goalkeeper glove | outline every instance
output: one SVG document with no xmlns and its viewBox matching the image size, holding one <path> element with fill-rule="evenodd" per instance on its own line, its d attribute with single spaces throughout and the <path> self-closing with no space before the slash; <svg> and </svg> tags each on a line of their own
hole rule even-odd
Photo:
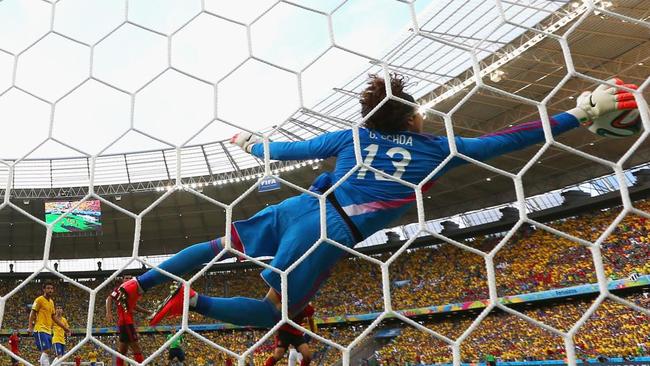
<svg viewBox="0 0 650 366">
<path fill-rule="evenodd" d="M 257 136 L 252 134 L 246 131 L 243 131 L 233 136 L 230 140 L 230 143 L 237 145 L 245 151 L 250 154 L 253 145 L 260 142 L 262 140 Z"/>
<path fill-rule="evenodd" d="M 637 104 L 632 93 L 604 84 L 596 88 L 593 92 L 585 91 L 578 97 L 576 108 L 569 110 L 568 113 L 573 115 L 581 122 L 585 122 L 604 115 L 611 112 L 619 110 L 633 109 L 637 108 Z M 634 84 L 624 84 L 622 80 L 615 78 L 608 81 L 631 89 L 636 89 L 639 87 Z"/>
</svg>

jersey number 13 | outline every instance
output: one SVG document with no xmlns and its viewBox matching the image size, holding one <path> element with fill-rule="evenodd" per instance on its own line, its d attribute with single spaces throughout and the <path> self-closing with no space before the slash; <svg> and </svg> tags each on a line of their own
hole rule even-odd
<svg viewBox="0 0 650 366">
<path fill-rule="evenodd" d="M 392 165 L 395 167 L 395 171 L 391 176 L 400 180 L 411 160 L 411 155 L 409 151 L 401 147 L 394 147 L 387 150 L 385 154 L 391 158 Z M 376 144 L 372 144 L 363 149 L 363 150 L 368 152 L 363 162 L 364 165 L 371 167 L 380 147 Z M 358 171 L 357 179 L 365 179 L 368 169 L 363 167 Z M 378 180 L 390 180 L 379 174 L 375 173 L 375 179 Z"/>
</svg>

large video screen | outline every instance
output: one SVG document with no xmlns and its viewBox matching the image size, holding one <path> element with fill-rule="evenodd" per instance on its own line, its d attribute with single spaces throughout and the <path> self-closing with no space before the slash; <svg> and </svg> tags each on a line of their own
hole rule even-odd
<svg viewBox="0 0 650 366">
<path fill-rule="evenodd" d="M 83 202 L 76 208 L 61 220 L 56 223 L 53 228 L 53 233 L 70 233 L 90 231 L 101 231 L 101 206 L 99 200 L 88 200 Z M 55 201 L 51 202 L 45 202 L 45 217 L 46 223 L 52 223 L 73 207 L 77 205 L 78 201 Z"/>
</svg>

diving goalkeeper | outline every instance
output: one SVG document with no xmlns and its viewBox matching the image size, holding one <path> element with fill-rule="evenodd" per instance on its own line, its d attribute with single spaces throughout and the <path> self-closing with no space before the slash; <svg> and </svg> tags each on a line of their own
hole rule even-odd
<svg viewBox="0 0 650 366">
<path fill-rule="evenodd" d="M 386 97 L 385 79 L 371 75 L 367 86 L 360 96 L 361 115 L 366 118 L 363 128 L 359 128 L 359 140 L 363 163 L 396 178 L 415 184 L 419 183 L 450 155 L 450 142 L 447 137 L 423 133 L 423 118 L 413 106 L 390 99 L 370 114 Z M 326 214 L 327 237 L 349 248 L 379 230 L 384 229 L 401 216 L 414 204 L 416 197 L 413 189 L 365 168 L 360 168 L 351 175 L 331 194 L 327 195 Z M 307 194 L 300 194 L 263 209 L 249 219 L 234 222 L 231 229 L 232 247 L 252 257 L 273 256 L 271 265 L 281 270 L 286 269 L 320 239 L 319 200 Z M 260 274 L 270 289 L 263 299 L 239 297 L 223 298 L 200 295 L 190 289 L 190 310 L 224 322 L 245 326 L 273 327 L 281 318 L 280 275 L 267 268 Z M 296 160 L 336 158 L 335 171 L 321 174 L 309 189 L 322 194 L 356 166 L 352 129 L 323 134 L 310 140 L 293 142 L 270 142 L 270 158 L 276 160 Z M 297 314 L 307 305 L 335 265 L 344 256 L 344 250 L 322 242 L 310 255 L 288 274 L 288 302 L 289 316 Z M 455 137 L 454 142 L 459 153 L 479 161 L 484 161 L 545 141 L 541 121 L 533 121 L 475 138 Z M 637 108 L 632 94 L 616 87 L 601 87 L 580 97 L 578 107 L 550 117 L 551 133 L 558 135 L 578 127 L 581 123 L 613 111 Z M 224 248 L 224 237 L 189 246 L 161 264 L 159 268 L 177 275 L 182 275 L 211 260 Z M 120 299 L 130 309 L 134 308 L 138 298 L 152 288 L 170 280 L 156 269 L 150 271 L 122 285 Z M 182 314 L 183 292 L 181 287 L 161 304 L 150 323 L 154 325 L 164 318 Z M 238 145 L 246 152 L 260 158 L 264 157 L 264 147 L 257 136 L 242 132 L 232 138 L 231 143 Z M 399 75 L 392 75 L 389 81 L 393 96 L 415 103 L 415 99 L 404 91 L 405 79 Z M 422 189 L 427 190 L 446 172 L 463 164 L 467 161 L 455 156 Z M 622 80 L 611 81 L 624 86 Z M 624 84 L 633 90 L 636 85 Z"/>
</svg>

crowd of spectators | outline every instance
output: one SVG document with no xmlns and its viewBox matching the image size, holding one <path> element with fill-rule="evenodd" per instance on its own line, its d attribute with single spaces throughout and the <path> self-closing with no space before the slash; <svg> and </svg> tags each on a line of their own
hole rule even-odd
<svg viewBox="0 0 650 366">
<path fill-rule="evenodd" d="M 214 348 L 205 341 L 185 333 L 182 345 L 187 361 L 186 366 L 212 366 L 237 365 L 237 360 L 234 356 Z M 254 345 L 265 335 L 266 331 L 260 330 L 224 330 L 225 331 L 202 332 L 201 336 L 235 353 L 241 354 Z M 326 344 L 311 340 L 311 347 L 314 352 L 313 365 L 331 365 L 341 358 L 340 351 Z M 98 352 L 98 361 L 107 366 L 114 364 L 114 356 L 97 345 L 89 341 L 68 358 L 71 362 L 78 354 L 83 361 L 88 361 L 90 351 Z M 139 342 L 146 357 L 153 354 L 167 341 L 167 333 L 141 333 Z M 329 339 L 335 339 L 341 344 L 346 345 L 353 340 L 358 333 L 350 326 L 335 328 L 331 327 L 322 329 L 319 333 Z M 265 361 L 273 351 L 275 338 L 271 337 L 253 350 L 247 359 L 247 365 L 263 365 Z M 26 337 L 22 337 L 21 356 L 28 360 L 37 360 L 40 355 L 33 346 L 33 339 Z M 117 336 L 98 336 L 97 339 L 110 348 L 116 349 Z M 168 365 L 168 351 L 164 350 L 153 359 L 153 365 Z M 83 337 L 75 336 L 67 338 L 70 347 L 82 341 Z M 279 365 L 287 364 L 285 359 Z"/>
<path fill-rule="evenodd" d="M 482 257 L 449 244 L 439 245 L 409 250 L 401 254 L 390 266 L 392 304 L 395 309 L 409 309 L 484 299 L 488 298 L 485 263 Z M 581 244 L 539 228 L 526 226 L 520 228 L 500 249 L 494 259 L 498 292 L 500 296 L 519 294 L 596 282 L 593 260 L 590 250 Z M 379 266 L 355 257 L 340 262 L 313 301 L 319 317 L 376 312 L 383 310 L 382 278 Z M 522 334 L 521 319 L 503 314 L 490 314 L 468 339 L 462 351 L 465 358 L 472 359 L 482 354 L 492 354 L 505 359 L 557 357 L 557 352 L 548 349 L 549 344 L 563 344 L 557 341 L 552 342 L 536 328 Z M 628 215 L 602 243 L 601 248 L 606 276 L 615 279 L 650 273 L 650 221 L 640 216 Z M 583 336 L 580 332 L 575 343 L 584 347 L 584 354 L 624 355 L 648 339 L 639 339 L 637 333 L 642 328 L 648 334 L 647 323 L 639 325 L 634 315 L 624 314 L 618 305 L 606 302 L 585 326 Z M 215 296 L 239 296 L 262 297 L 268 289 L 256 269 L 210 272 L 193 284 L 199 292 Z M 444 345 L 417 340 L 414 334 L 419 332 L 407 327 L 398 338 L 384 348 L 379 358 L 401 360 L 420 358 L 429 362 L 449 361 L 450 354 Z M 620 209 L 613 208 L 547 223 L 551 227 L 585 240 L 596 241 L 619 213 Z M 58 283 L 54 297 L 56 304 L 63 305 L 65 315 L 73 328 L 86 328 L 89 294 L 71 283 Z M 6 301 L 2 329 L 25 329 L 31 302 L 41 294 L 40 283 L 32 282 L 24 286 Z M 531 309 L 530 315 L 562 329 L 576 321 L 589 305 L 584 302 L 569 302 L 549 308 Z M 254 331 L 226 331 L 206 333 L 206 337 L 240 353 L 262 336 Z M 104 300 L 114 285 L 107 285 L 99 292 L 94 305 L 93 327 L 114 326 L 107 323 L 104 316 Z M 451 332 L 468 327 L 470 320 L 461 316 L 427 322 L 427 326 Z M 502 241 L 504 234 L 468 239 L 465 244 L 485 252 L 492 250 Z M 167 295 L 168 287 L 160 286 L 144 297 L 143 306 L 150 308 Z M 145 352 L 151 352 L 164 342 L 164 336 L 144 336 Z M 341 327 L 335 331 L 335 341 L 344 344 L 352 340 L 355 332 Z M 202 358 L 208 363 L 211 348 L 198 341 L 193 341 L 197 359 Z M 23 281 L 2 280 L 0 292 L 6 294 Z M 268 342 L 253 354 L 257 365 L 271 346 Z M 85 287 L 96 288 L 104 279 L 78 279 Z M 323 359 L 336 358 L 338 353 L 323 346 L 319 354 Z M 214 321 L 191 313 L 190 324 L 210 323 Z M 637 208 L 650 212 L 650 201 L 635 202 Z M 385 253 L 373 256 L 382 261 L 387 260 L 393 254 Z M 213 354 L 215 366 L 227 358 Z M 536 349 L 533 355 L 525 355 L 518 351 Z M 602 324 L 599 330 L 590 331 L 591 324 Z M 321 328 L 322 335 L 333 333 L 327 328 Z M 164 324 L 179 325 L 178 319 Z M 138 318 L 138 324 L 144 324 L 144 319 Z"/>
<path fill-rule="evenodd" d="M 449 244 L 442 244 L 434 247 L 416 249 L 402 254 L 390 266 L 391 291 L 393 308 L 406 309 L 479 300 L 489 298 L 485 263 L 482 257 Z M 504 296 L 540 291 L 597 282 L 591 252 L 586 246 L 544 230 L 530 227 L 522 227 L 499 250 L 494 259 L 498 294 Z M 382 310 L 383 305 L 381 287 L 381 273 L 378 266 L 363 260 L 354 258 L 339 263 L 332 276 L 322 289 L 315 300 L 322 314 L 363 313 Z M 633 274 L 650 274 L 650 220 L 640 216 L 628 215 L 603 242 L 601 251 L 606 275 L 613 279 L 625 278 Z M 582 239 L 594 242 L 614 220 L 620 211 L 616 209 L 608 209 L 550 223 L 551 227 Z M 465 241 L 467 245 L 487 253 L 500 243 L 504 235 L 492 235 Z M 636 207 L 646 212 L 650 211 L 650 202 L 638 201 Z M 388 253 L 375 256 L 382 261 L 389 259 Z"/>
<path fill-rule="evenodd" d="M 516 316 L 500 311 L 492 311 L 464 341 L 461 348 L 462 361 L 471 362 L 482 360 L 488 355 L 494 355 L 499 361 L 512 361 L 561 359 L 565 357 L 564 344 L 561 338 Z M 648 355 L 650 348 L 650 317 L 610 300 L 605 300 L 579 330 L 575 338 L 577 357 L 584 358 Z M 387 322 L 376 329 L 400 328 L 400 335 L 380 347 L 375 355 L 378 365 L 391 366 L 422 363 L 426 364 L 450 363 L 452 359 L 451 349 L 442 341 L 427 333 L 403 323 Z M 579 299 L 528 308 L 520 311 L 532 318 L 563 331 L 570 329 L 591 305 L 593 300 Z M 183 348 L 191 365 L 227 365 L 236 364 L 235 358 L 190 335 L 185 335 Z M 243 353 L 264 336 L 265 330 L 240 329 L 200 333 L 203 337 L 227 349 L 239 354 Z M 419 321 L 424 326 L 451 339 L 457 339 L 472 323 L 477 315 L 465 314 Z M 346 347 L 362 332 L 363 326 L 340 325 L 336 327 L 321 327 L 317 333 Z M 340 359 L 341 351 L 313 339 L 311 346 L 315 353 L 314 365 L 333 365 Z M 166 341 L 166 333 L 141 333 L 140 340 L 145 355 L 153 354 Z M 273 337 L 269 339 L 251 352 L 248 365 L 262 365 L 273 349 Z M 112 355 L 88 342 L 72 356 L 79 354 L 85 360 L 91 350 L 99 351 L 99 360 L 108 365 L 112 365 Z M 38 357 L 30 339 L 24 338 L 21 347 L 22 356 L 32 360 Z M 642 294 L 634 294 L 626 297 L 642 306 L 647 306 L 650 300 Z M 111 348 L 115 347 L 116 336 L 101 336 L 97 338 Z M 155 365 L 165 365 L 167 354 L 166 349 L 154 359 Z M 76 336 L 68 339 L 69 347 L 81 341 L 82 337 Z"/>
<path fill-rule="evenodd" d="M 465 363 L 484 361 L 488 354 L 502 361 L 562 360 L 566 357 L 563 339 L 557 335 L 514 315 L 501 311 L 493 311 L 483 319 L 470 335 L 463 342 L 461 348 L 461 357 Z M 647 356 L 650 348 L 650 317 L 611 300 L 605 300 L 578 330 L 575 338 L 576 356 L 582 359 L 604 357 L 628 357 Z M 417 360 L 427 364 L 440 363 L 450 363 L 452 359 L 451 349 L 447 344 L 431 335 L 411 326 L 402 326 L 402 333 L 378 351 L 377 358 L 381 365 L 396 365 L 415 364 Z M 522 310 L 525 315 L 564 332 L 568 331 L 580 318 L 592 304 L 593 300 L 573 300 L 560 303 L 544 305 Z M 422 325 L 444 336 L 455 339 L 471 326 L 477 315 L 463 315 L 425 321 Z M 634 294 L 626 298 L 643 306 L 647 304 L 648 298 L 641 294 Z"/>
</svg>

